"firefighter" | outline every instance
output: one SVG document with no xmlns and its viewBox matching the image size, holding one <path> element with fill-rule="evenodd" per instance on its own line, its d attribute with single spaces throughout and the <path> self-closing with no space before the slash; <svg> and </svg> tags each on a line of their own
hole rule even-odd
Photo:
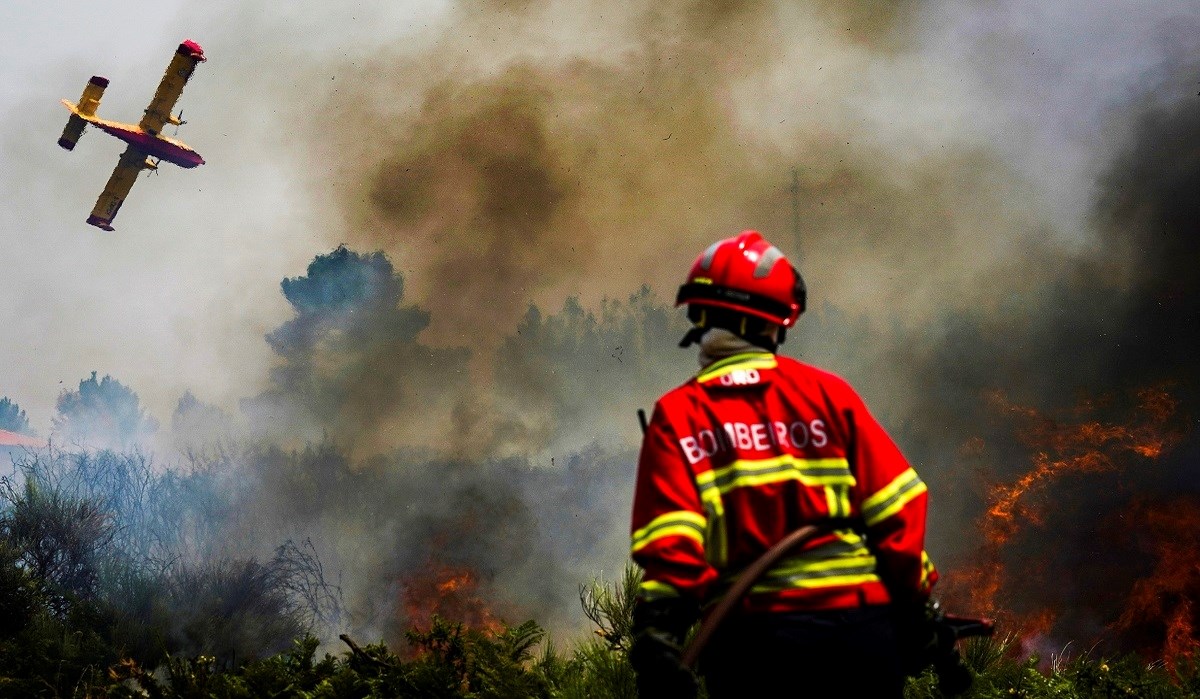
<svg viewBox="0 0 1200 699">
<path fill-rule="evenodd" d="M 680 661 L 685 633 L 748 565 L 791 532 L 808 524 L 822 525 L 821 532 L 784 558 L 761 578 L 718 629 L 699 661 L 710 697 L 806 696 L 901 697 L 907 668 L 900 648 L 929 629 L 922 619 L 937 573 L 924 549 L 927 488 L 851 386 L 833 374 L 775 353 L 805 308 L 806 288 L 800 275 L 779 250 L 753 230 L 712 244 L 698 257 L 677 297 L 693 326 L 679 345 L 699 344 L 700 373 L 656 402 L 641 448 L 632 514 L 632 557 L 645 573 L 635 602 L 632 659 L 641 697 L 695 696 L 698 680 Z"/>
</svg>

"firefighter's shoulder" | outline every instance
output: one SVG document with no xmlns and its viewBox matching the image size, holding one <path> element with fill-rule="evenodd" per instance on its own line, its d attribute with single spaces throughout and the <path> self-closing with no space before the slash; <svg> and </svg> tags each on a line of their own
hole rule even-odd
<svg viewBox="0 0 1200 699">
<path fill-rule="evenodd" d="M 698 389 L 693 377 L 662 394 L 655 402 L 650 413 L 650 421 L 655 422 L 662 419 L 665 414 L 673 412 L 685 405 L 695 403 L 695 397 L 691 394 Z"/>
<path fill-rule="evenodd" d="M 861 403 L 861 397 L 851 384 L 843 377 L 829 370 L 789 357 L 777 355 L 778 365 L 777 374 L 783 380 L 802 389 L 817 390 L 832 397 Z"/>
</svg>

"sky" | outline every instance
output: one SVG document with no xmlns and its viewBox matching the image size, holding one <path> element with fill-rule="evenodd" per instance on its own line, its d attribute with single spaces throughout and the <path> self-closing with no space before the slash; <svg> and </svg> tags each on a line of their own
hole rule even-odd
<svg viewBox="0 0 1200 699">
<path fill-rule="evenodd" d="M 437 313 L 438 282 L 420 231 L 400 231 L 349 201 L 370 186 L 370 176 L 405 137 L 433 82 L 495 75 L 514 64 L 558 66 L 576 59 L 609 71 L 613 83 L 584 83 L 584 92 L 634 79 L 629 59 L 647 46 L 710 38 L 675 29 L 670 4 L 658 26 L 619 3 L 182 3 L 6 2 L 0 10 L 0 175 L 4 182 L 1 316 L 8 340 L 0 346 L 0 392 L 20 402 L 37 430 L 48 431 L 57 394 L 95 371 L 123 380 L 161 420 L 185 390 L 228 410 L 263 388 L 274 356 L 262 337 L 290 316 L 277 284 L 340 243 L 388 251 L 409 281 L 413 300 L 436 306 L 428 339 L 452 345 L 470 334 L 461 313 Z M 684 51 L 666 51 L 658 60 L 694 61 L 680 73 L 718 86 L 724 122 L 703 166 L 731 161 L 731 171 L 698 173 L 708 187 L 673 189 L 658 175 L 613 234 L 588 232 L 592 253 L 620 259 L 619 273 L 580 263 L 566 275 L 525 281 L 505 306 L 510 328 L 528 300 L 555 306 L 571 294 L 593 304 L 605 295 L 620 296 L 646 282 L 667 289 L 703 242 L 751 222 L 782 240 L 790 237 L 789 164 L 804 173 L 803 227 L 813 233 L 801 263 L 817 295 L 874 315 L 898 297 L 915 310 L 974 298 L 979 274 L 1010 274 L 1030 237 L 1058 245 L 1088 247 L 1088 215 L 1114 126 L 1133 95 L 1154 85 L 1181 95 L 1195 87 L 1196 76 L 1163 73 L 1181 53 L 1195 52 L 1196 9 L 1190 2 L 955 0 L 901 3 L 878 17 L 847 2 L 782 4 L 779 28 L 754 27 L 754 15 L 770 3 L 727 3 L 748 28 L 714 43 L 730 59 L 706 64 Z M 197 40 L 208 54 L 178 103 L 188 122 L 178 133 L 208 160 L 191 172 L 169 167 L 140 179 L 110 234 L 83 224 L 122 148 L 117 141 L 91 129 L 72 153 L 54 145 L 67 114 L 57 100 L 75 98 L 93 73 L 111 78 L 99 114 L 135 122 L 178 41 Z M 875 218 L 848 195 L 837 201 L 835 160 L 886 167 L 887 198 L 909 197 L 934 179 L 940 206 L 957 208 L 951 254 L 917 239 L 925 207 Z M 646 120 L 668 133 L 616 140 L 641 152 L 647 170 L 674 123 L 655 114 Z M 910 234 L 885 239 L 889 254 L 874 255 L 869 237 L 900 218 Z M 739 183 L 763 189 L 758 201 L 728 195 Z M 943 171 L 981 162 L 958 186 Z M 604 225 L 599 211 L 586 211 L 569 224 Z M 587 103 L 579 95 L 560 98 L 554 108 Z M 681 104 L 701 91 L 676 84 Z M 635 242 L 641 224 L 652 246 Z M 933 272 L 914 279 L 913 266 Z"/>
<path fill-rule="evenodd" d="M 279 33 L 263 44 L 292 43 L 298 52 L 347 54 L 371 49 L 345 33 L 321 38 L 325 8 L 288 16 L 268 5 L 168 3 L 4 3 L 4 42 L 0 55 L 0 117 L 6 126 L 0 158 L 6 192 L 0 214 L 6 232 L 2 265 L 6 289 L 0 311 L 9 330 L 3 351 L 3 389 L 25 408 L 36 430 L 48 431 L 57 394 L 97 370 L 133 386 L 153 413 L 167 417 L 186 388 L 229 409 L 264 379 L 272 355 L 262 336 L 288 315 L 278 281 L 301 273 L 313 256 L 337 245 L 336 233 L 316 225 L 323 217 L 295 174 L 304 164 L 295 133 L 305 100 L 278 57 L 254 46 L 258 29 Z M 177 105 L 188 122 L 177 134 L 208 160 L 208 166 L 189 171 L 166 166 L 152 179 L 144 173 L 127 201 L 112 235 L 84 223 L 124 145 L 91 128 L 72 153 L 53 144 L 68 114 L 58 99 L 75 100 L 93 73 L 111 79 L 99 114 L 118 121 L 137 122 L 177 44 L 187 37 L 198 41 L 208 53 Z M 372 18 L 391 15 L 394 39 L 411 35 L 429 3 L 387 3 L 361 14 L 365 42 L 383 40 L 371 30 Z M 275 14 L 244 33 L 237 28 L 245 15 L 253 27 L 260 12 Z M 338 4 L 340 13 L 355 13 L 354 4 Z"/>
</svg>

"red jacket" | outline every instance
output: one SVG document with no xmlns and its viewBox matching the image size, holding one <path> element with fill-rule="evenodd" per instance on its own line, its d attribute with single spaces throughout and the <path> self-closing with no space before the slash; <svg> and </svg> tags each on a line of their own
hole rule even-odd
<svg viewBox="0 0 1200 699">
<path fill-rule="evenodd" d="M 632 522 L 632 557 L 645 573 L 639 596 L 646 600 L 679 595 L 704 603 L 716 600 L 742 569 L 797 527 L 832 519 L 842 519 L 844 527 L 814 539 L 776 565 L 751 589 L 742 606 L 749 611 L 775 612 L 832 609 L 926 599 L 938 576 L 923 548 L 927 499 L 926 487 L 848 383 L 834 375 L 791 359 L 763 351 L 736 355 L 709 365 L 699 375 L 663 396 L 655 406 L 640 452 Z M 862 522 L 857 528 L 844 524 L 846 518 Z"/>
</svg>

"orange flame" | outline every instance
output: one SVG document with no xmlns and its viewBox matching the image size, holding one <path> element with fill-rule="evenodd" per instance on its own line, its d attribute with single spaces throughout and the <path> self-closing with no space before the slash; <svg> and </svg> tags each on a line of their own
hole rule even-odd
<svg viewBox="0 0 1200 699">
<path fill-rule="evenodd" d="M 1096 401 L 1083 401 L 1063 418 L 1052 418 L 1034 409 L 1012 403 L 999 390 L 986 396 L 993 409 L 1018 420 L 1017 438 L 1033 450 L 1032 468 L 1011 482 L 994 483 L 988 488 L 987 507 L 979 525 L 984 542 L 975 566 L 955 573 L 971 608 L 1000 619 L 1003 624 L 1023 637 L 1045 636 L 1052 630 L 1056 615 L 1050 610 L 1038 610 L 1019 617 L 1002 609 L 1001 596 L 1011 578 L 1002 563 L 1006 548 L 1019 533 L 1042 525 L 1049 492 L 1057 482 L 1068 476 L 1120 471 L 1131 458 L 1157 459 L 1181 437 L 1167 429 L 1167 423 L 1178 407 L 1178 401 L 1162 388 L 1138 390 L 1133 419 L 1129 425 L 1104 423 L 1091 417 L 1104 404 Z M 964 455 L 980 455 L 984 450 L 983 439 L 973 438 L 964 447 Z M 1026 559 L 1024 566 L 1037 565 Z M 1030 575 L 1027 568 L 1019 574 Z"/>
<path fill-rule="evenodd" d="M 470 572 L 466 571 L 459 575 L 450 578 L 437 584 L 437 590 L 442 594 L 454 592 L 467 586 L 473 584 L 474 580 Z"/>
<path fill-rule="evenodd" d="M 1166 636 L 1163 649 L 1163 656 L 1166 666 L 1174 672 L 1181 660 L 1193 658 L 1200 647 L 1194 628 L 1193 622 L 1192 601 L 1184 598 L 1178 605 L 1168 621 Z"/>
<path fill-rule="evenodd" d="M 1000 411 L 1024 418 L 1029 424 L 1018 432 L 1018 439 L 1038 450 L 1033 457 L 1034 468 L 1012 483 L 993 485 L 989 496 L 990 503 L 982 528 L 986 541 L 1000 547 L 1027 524 L 1042 524 L 1041 508 L 1033 499 L 1055 481 L 1069 474 L 1097 473 L 1116 470 L 1122 465 L 1118 460 L 1122 451 L 1129 451 L 1143 458 L 1157 459 L 1179 436 L 1165 431 L 1164 426 L 1179 403 L 1163 389 L 1143 389 L 1137 393 L 1139 415 L 1148 419 L 1131 426 L 1088 421 L 1078 424 L 1065 424 L 1045 416 L 1030 408 L 1010 403 L 999 390 L 988 395 L 989 402 Z M 1095 403 L 1085 402 L 1076 412 L 1094 409 Z"/>
<path fill-rule="evenodd" d="M 493 613 L 480 595 L 480 582 L 477 573 L 469 568 L 430 560 L 423 567 L 401 578 L 401 603 L 399 612 L 406 627 L 426 632 L 431 627 L 434 616 L 490 633 L 497 633 L 503 629 L 503 624 Z"/>
<path fill-rule="evenodd" d="M 1194 602 L 1200 598 L 1200 504 L 1186 499 L 1164 504 L 1139 503 L 1128 516 L 1147 540 L 1142 545 L 1155 556 L 1155 567 L 1151 573 L 1134 584 L 1123 614 L 1114 625 L 1115 630 L 1148 632 L 1153 642 L 1161 646 L 1149 649 L 1160 654 L 1168 668 L 1174 670 L 1181 661 L 1195 656 L 1200 647 L 1197 635 Z"/>
</svg>

